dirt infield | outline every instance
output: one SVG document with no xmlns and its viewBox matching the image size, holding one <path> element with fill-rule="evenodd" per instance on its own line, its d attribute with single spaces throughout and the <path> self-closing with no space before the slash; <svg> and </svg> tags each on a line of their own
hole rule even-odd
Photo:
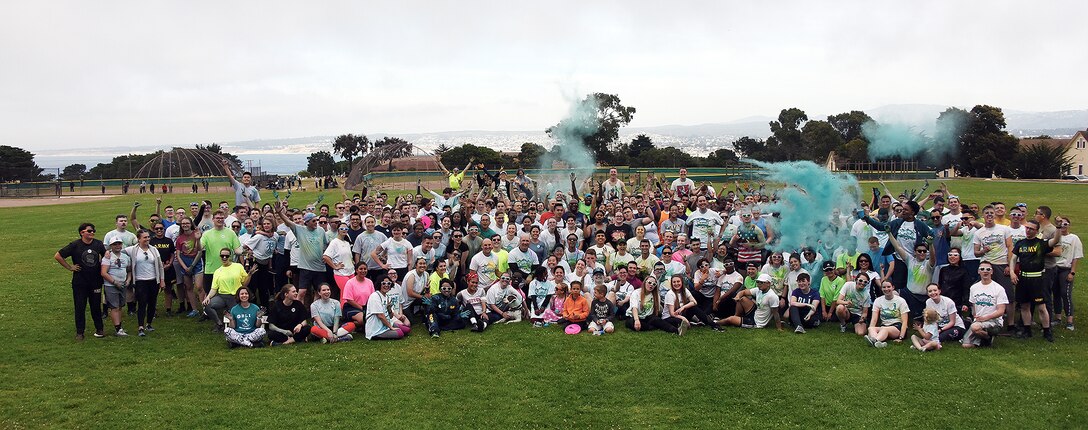
<svg viewBox="0 0 1088 430">
<path fill-rule="evenodd" d="M 115 196 L 111 195 L 102 195 L 100 196 L 77 196 L 53 197 L 29 198 L 4 198 L 0 199 L 0 208 L 20 207 L 41 206 L 67 204 L 101 200 Z"/>
</svg>

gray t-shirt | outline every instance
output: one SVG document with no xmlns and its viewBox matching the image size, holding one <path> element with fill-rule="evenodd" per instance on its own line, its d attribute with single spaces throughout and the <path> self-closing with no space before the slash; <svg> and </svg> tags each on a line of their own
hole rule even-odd
<svg viewBox="0 0 1088 430">
<path fill-rule="evenodd" d="M 118 287 L 124 287 L 127 279 L 129 267 L 131 263 L 130 256 L 123 252 L 116 254 L 112 252 L 108 252 L 102 257 L 101 266 L 108 266 L 108 273 L 116 282 L 116 284 L 112 284 L 107 280 L 104 279 L 104 285 L 110 285 Z"/>
<path fill-rule="evenodd" d="M 146 250 L 140 249 L 138 244 L 124 249 L 125 253 L 130 255 L 134 260 L 132 261 L 134 274 L 137 281 L 154 280 L 158 279 L 158 266 L 160 260 L 158 258 L 158 251 L 154 248 L 149 246 Z"/>
<path fill-rule="evenodd" d="M 379 262 L 371 260 L 370 253 L 379 245 L 387 240 L 387 236 L 376 230 L 372 233 L 364 231 L 357 236 L 352 247 L 352 252 L 360 255 L 360 261 L 365 262 L 370 270 L 381 269 Z"/>
<path fill-rule="evenodd" d="M 311 230 L 307 227 L 302 225 L 296 225 L 293 229 L 300 252 L 298 263 L 298 268 L 307 270 L 325 272 L 325 264 L 322 257 L 325 249 L 328 244 L 324 229 L 318 228 Z"/>
<path fill-rule="evenodd" d="M 252 185 L 248 187 L 244 186 L 240 181 L 232 181 L 232 186 L 235 192 L 235 205 L 243 205 L 245 202 L 244 196 L 248 196 L 251 203 L 255 204 L 261 201 L 259 193 L 256 187 Z"/>
<path fill-rule="evenodd" d="M 338 301 L 331 299 L 318 299 L 313 302 L 310 308 L 311 316 L 315 318 L 320 317 L 321 321 L 332 330 L 337 328 L 332 326 L 334 319 L 342 316 L 340 305 Z"/>
</svg>

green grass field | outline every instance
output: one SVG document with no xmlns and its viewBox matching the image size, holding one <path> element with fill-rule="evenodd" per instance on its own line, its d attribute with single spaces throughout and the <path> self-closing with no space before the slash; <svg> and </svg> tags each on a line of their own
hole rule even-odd
<svg viewBox="0 0 1088 430">
<path fill-rule="evenodd" d="M 209 332 L 208 326 L 182 317 L 161 317 L 149 337 L 73 340 L 70 274 L 52 260 L 54 252 L 75 238 L 79 222 L 95 222 L 100 240 L 112 226 L 114 214 L 128 212 L 133 196 L 80 204 L 0 209 L 0 241 L 4 249 L 0 274 L 0 335 L 1 339 L 0 428 L 105 428 L 320 427 L 429 428 L 579 428 L 586 427 L 762 428 L 903 427 L 926 422 L 937 428 L 1074 428 L 1088 426 L 1088 385 L 1085 373 L 1088 321 L 1076 333 L 1056 328 L 1057 341 L 999 339 L 994 348 L 966 351 L 953 344 L 939 352 L 922 355 L 899 343 L 878 351 L 859 338 L 826 326 L 801 336 L 788 331 L 728 329 L 724 334 L 697 328 L 682 338 L 659 332 L 636 334 L 620 328 L 611 336 L 566 336 L 557 328 L 533 329 L 525 323 L 493 328 L 482 334 L 458 331 L 434 340 L 417 330 L 405 341 L 314 344 L 252 350 L 226 348 L 222 336 Z M 1045 204 L 1074 220 L 1073 230 L 1083 237 L 1088 231 L 1088 185 L 956 180 L 947 183 L 964 201 Z M 1088 307 L 1087 285 L 1078 279 L 1075 303 Z M 165 203 L 187 206 L 190 194 L 169 195 Z M 140 217 L 145 221 L 154 198 L 144 194 Z M 920 183 L 888 183 L 893 191 L 920 187 Z M 295 194 L 296 206 L 315 195 Z M 135 318 L 125 317 L 125 327 L 134 332 Z"/>
</svg>

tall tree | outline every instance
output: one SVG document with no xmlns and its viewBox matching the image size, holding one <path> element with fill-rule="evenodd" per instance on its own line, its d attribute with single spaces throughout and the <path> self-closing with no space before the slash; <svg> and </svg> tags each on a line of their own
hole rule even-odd
<svg viewBox="0 0 1088 430">
<path fill-rule="evenodd" d="M 986 105 L 977 105 L 971 109 L 966 119 L 967 123 L 961 138 L 959 155 L 955 159 L 954 163 L 958 170 L 966 172 L 975 177 L 987 177 L 994 175 L 1005 177 L 1012 177 L 1016 171 L 1014 164 L 1017 152 L 1017 139 L 1005 131 L 1006 124 L 1002 109 Z"/>
<path fill-rule="evenodd" d="M 762 161 L 772 162 L 785 160 L 785 157 L 781 153 L 768 146 L 768 142 L 762 139 L 758 139 L 746 136 L 740 138 L 733 143 L 733 147 L 739 152 L 741 157 Z"/>
<path fill-rule="evenodd" d="M 60 176 L 64 179 L 79 179 L 87 173 L 87 166 L 84 164 L 73 164 L 66 166 L 62 171 Z"/>
<path fill-rule="evenodd" d="M 518 164 L 523 168 L 536 168 L 539 164 L 539 160 L 547 151 L 543 146 L 530 142 L 526 142 L 521 145 L 520 152 L 518 156 Z"/>
<path fill-rule="evenodd" d="M 43 179 L 42 173 L 43 169 L 38 166 L 34 160 L 34 154 L 21 148 L 4 145 L 0 147 L 0 180 L 5 181 L 35 181 Z"/>
<path fill-rule="evenodd" d="M 327 151 L 321 151 L 310 154 L 307 158 L 307 170 L 311 175 L 320 176 L 330 175 L 336 173 L 336 164 L 331 153 Z"/>
<path fill-rule="evenodd" d="M 801 126 L 809 120 L 804 111 L 797 108 L 789 108 L 781 110 L 777 121 L 773 121 L 769 123 L 772 136 L 768 138 L 767 145 L 771 150 L 782 152 L 782 157 L 788 160 L 796 160 L 802 157 L 803 151 L 803 140 L 801 132 Z"/>
<path fill-rule="evenodd" d="M 845 142 L 842 137 L 828 121 L 808 121 L 802 129 L 802 148 L 800 154 L 800 158 L 806 159 L 819 162 L 825 160 L 829 153 L 841 147 Z"/>
<path fill-rule="evenodd" d="M 560 144 L 582 143 L 592 152 L 598 161 L 611 162 L 611 152 L 618 139 L 618 130 L 630 123 L 636 111 L 634 107 L 623 106 L 618 95 L 602 93 L 593 93 L 578 103 L 571 116 L 562 120 L 557 124 L 545 130 L 552 137 L 560 140 Z M 578 138 L 582 142 L 570 142 L 569 140 Z M 595 122 L 595 128 L 590 123 Z"/>
<path fill-rule="evenodd" d="M 343 159 L 347 161 L 349 166 L 353 163 L 354 159 L 364 154 L 369 150 L 370 144 L 369 138 L 364 135 L 345 134 L 335 137 L 333 144 L 333 153 L 339 156 Z"/>
<path fill-rule="evenodd" d="M 504 163 L 500 153 L 490 148 L 469 144 L 465 144 L 446 151 L 441 157 L 441 161 L 446 168 L 451 170 L 455 168 L 459 169 L 464 167 L 471 160 L 475 160 L 475 163 L 482 164 L 491 169 L 497 168 Z"/>
<path fill-rule="evenodd" d="M 865 139 L 862 133 L 861 125 L 873 119 L 863 111 L 854 110 L 849 112 L 829 116 L 827 122 L 841 135 L 844 142 L 849 142 L 855 139 Z"/>
<path fill-rule="evenodd" d="M 434 150 L 434 154 L 440 156 L 451 149 L 449 146 L 444 143 L 442 143 Z"/>
<path fill-rule="evenodd" d="M 652 139 L 644 134 L 639 134 L 629 143 L 627 153 L 632 158 L 637 158 L 645 151 L 652 149 L 655 147 Z"/>
</svg>

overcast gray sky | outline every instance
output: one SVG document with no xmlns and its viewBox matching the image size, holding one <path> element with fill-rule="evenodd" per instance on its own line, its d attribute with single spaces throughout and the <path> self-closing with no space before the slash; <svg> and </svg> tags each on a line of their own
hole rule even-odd
<svg viewBox="0 0 1088 430">
<path fill-rule="evenodd" d="M 195 143 L 362 132 L 415 132 L 461 130 L 538 130 L 556 123 L 568 109 L 570 96 L 609 91 L 638 109 L 633 126 L 724 122 L 755 115 L 773 115 L 786 106 L 824 114 L 891 104 L 920 103 L 968 106 L 984 102 L 1010 109 L 1043 111 L 1086 108 L 1085 72 L 1088 68 L 1088 1 L 763 2 L 557 1 L 296 2 L 142 1 L 7 1 L 0 6 L 0 143 L 38 150 L 121 145 L 190 145 Z"/>
</svg>

